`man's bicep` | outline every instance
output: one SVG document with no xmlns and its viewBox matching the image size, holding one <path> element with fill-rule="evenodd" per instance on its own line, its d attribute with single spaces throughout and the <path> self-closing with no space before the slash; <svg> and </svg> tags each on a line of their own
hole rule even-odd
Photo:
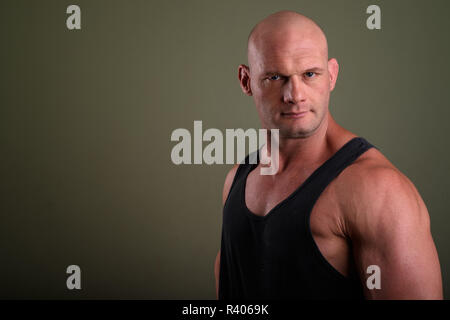
<svg viewBox="0 0 450 320">
<path fill-rule="evenodd" d="M 364 198 L 368 203 L 364 206 L 364 212 L 359 212 L 353 224 L 353 235 L 352 239 L 356 266 L 358 270 L 364 289 L 365 296 L 370 299 L 442 299 L 442 286 L 439 262 L 435 246 L 431 235 L 428 212 L 418 192 L 405 177 L 390 174 L 382 178 L 373 191 L 372 195 Z"/>
</svg>

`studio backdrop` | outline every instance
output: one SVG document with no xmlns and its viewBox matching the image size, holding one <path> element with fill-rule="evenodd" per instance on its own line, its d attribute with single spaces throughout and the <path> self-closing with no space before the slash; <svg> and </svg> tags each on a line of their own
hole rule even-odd
<svg viewBox="0 0 450 320">
<path fill-rule="evenodd" d="M 331 96 L 329 110 L 339 124 L 371 142 L 415 184 L 429 210 L 433 238 L 437 248 L 442 270 L 445 298 L 450 298 L 450 228 L 449 201 L 450 177 L 449 124 L 450 25 L 448 1 L 364 1 L 301 0 L 289 1 L 176 1 L 85 1 L 38 1 L 9 0 L 0 2 L 0 75 L 1 79 L 0 112 L 0 298 L 58 299 L 215 299 L 214 261 L 220 246 L 222 219 L 222 189 L 226 174 L 232 165 L 226 162 L 209 164 L 192 156 L 191 164 L 175 164 L 172 154 L 177 142 L 171 139 L 174 130 L 185 129 L 196 139 L 194 125 L 201 122 L 201 131 L 215 128 L 225 133 L 227 129 L 260 129 L 260 122 L 252 99 L 241 92 L 237 76 L 238 64 L 247 64 L 247 37 L 253 26 L 268 15 L 281 10 L 293 10 L 310 17 L 320 25 L 328 38 L 329 56 L 338 59 L 340 70 L 337 85 Z M 380 28 L 371 27 L 367 8 L 375 4 L 380 10 Z M 79 271 L 81 289 L 68 289 L 68 276 Z"/>
</svg>

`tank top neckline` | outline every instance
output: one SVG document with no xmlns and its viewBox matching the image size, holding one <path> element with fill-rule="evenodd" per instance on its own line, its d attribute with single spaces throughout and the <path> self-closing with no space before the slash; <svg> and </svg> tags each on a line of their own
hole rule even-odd
<svg viewBox="0 0 450 320">
<path fill-rule="evenodd" d="M 289 195 L 285 198 L 279 202 L 266 214 L 262 216 L 256 214 L 249 209 L 246 202 L 245 197 L 246 187 L 248 175 L 258 166 L 259 162 L 259 154 L 257 150 L 257 162 L 254 164 L 250 164 L 249 169 L 247 169 L 243 176 L 243 186 L 241 189 L 241 200 L 243 207 L 245 211 L 251 218 L 259 220 L 266 220 L 271 216 L 273 212 L 281 208 L 286 204 L 292 199 L 312 181 L 332 160 L 336 158 L 352 145 L 359 141 L 361 141 L 365 138 L 358 136 L 352 138 L 348 141 L 339 149 L 323 163 L 318 167 Z"/>
</svg>

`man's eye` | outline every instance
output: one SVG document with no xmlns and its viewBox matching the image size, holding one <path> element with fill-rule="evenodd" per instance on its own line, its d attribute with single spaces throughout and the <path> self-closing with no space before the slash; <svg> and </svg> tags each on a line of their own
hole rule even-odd
<svg viewBox="0 0 450 320">
<path fill-rule="evenodd" d="M 269 76 L 269 80 L 279 80 L 282 78 L 278 75 L 274 75 L 270 77 Z"/>
<path fill-rule="evenodd" d="M 307 78 L 311 78 L 314 77 L 315 73 L 313 72 L 306 72 L 305 75 Z"/>
</svg>

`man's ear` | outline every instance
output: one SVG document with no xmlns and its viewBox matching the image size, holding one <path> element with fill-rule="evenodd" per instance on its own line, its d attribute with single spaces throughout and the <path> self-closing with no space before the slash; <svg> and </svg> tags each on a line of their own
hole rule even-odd
<svg viewBox="0 0 450 320">
<path fill-rule="evenodd" d="M 238 69 L 238 80 L 239 78 L 241 88 L 244 93 L 250 96 L 252 95 L 252 93 L 250 85 L 250 74 L 249 67 L 245 65 L 241 64 Z"/>
<path fill-rule="evenodd" d="M 333 91 L 335 87 L 336 82 L 338 75 L 339 70 L 339 66 L 337 61 L 335 58 L 331 58 L 328 62 L 328 68 L 330 79 L 330 91 Z"/>
</svg>

